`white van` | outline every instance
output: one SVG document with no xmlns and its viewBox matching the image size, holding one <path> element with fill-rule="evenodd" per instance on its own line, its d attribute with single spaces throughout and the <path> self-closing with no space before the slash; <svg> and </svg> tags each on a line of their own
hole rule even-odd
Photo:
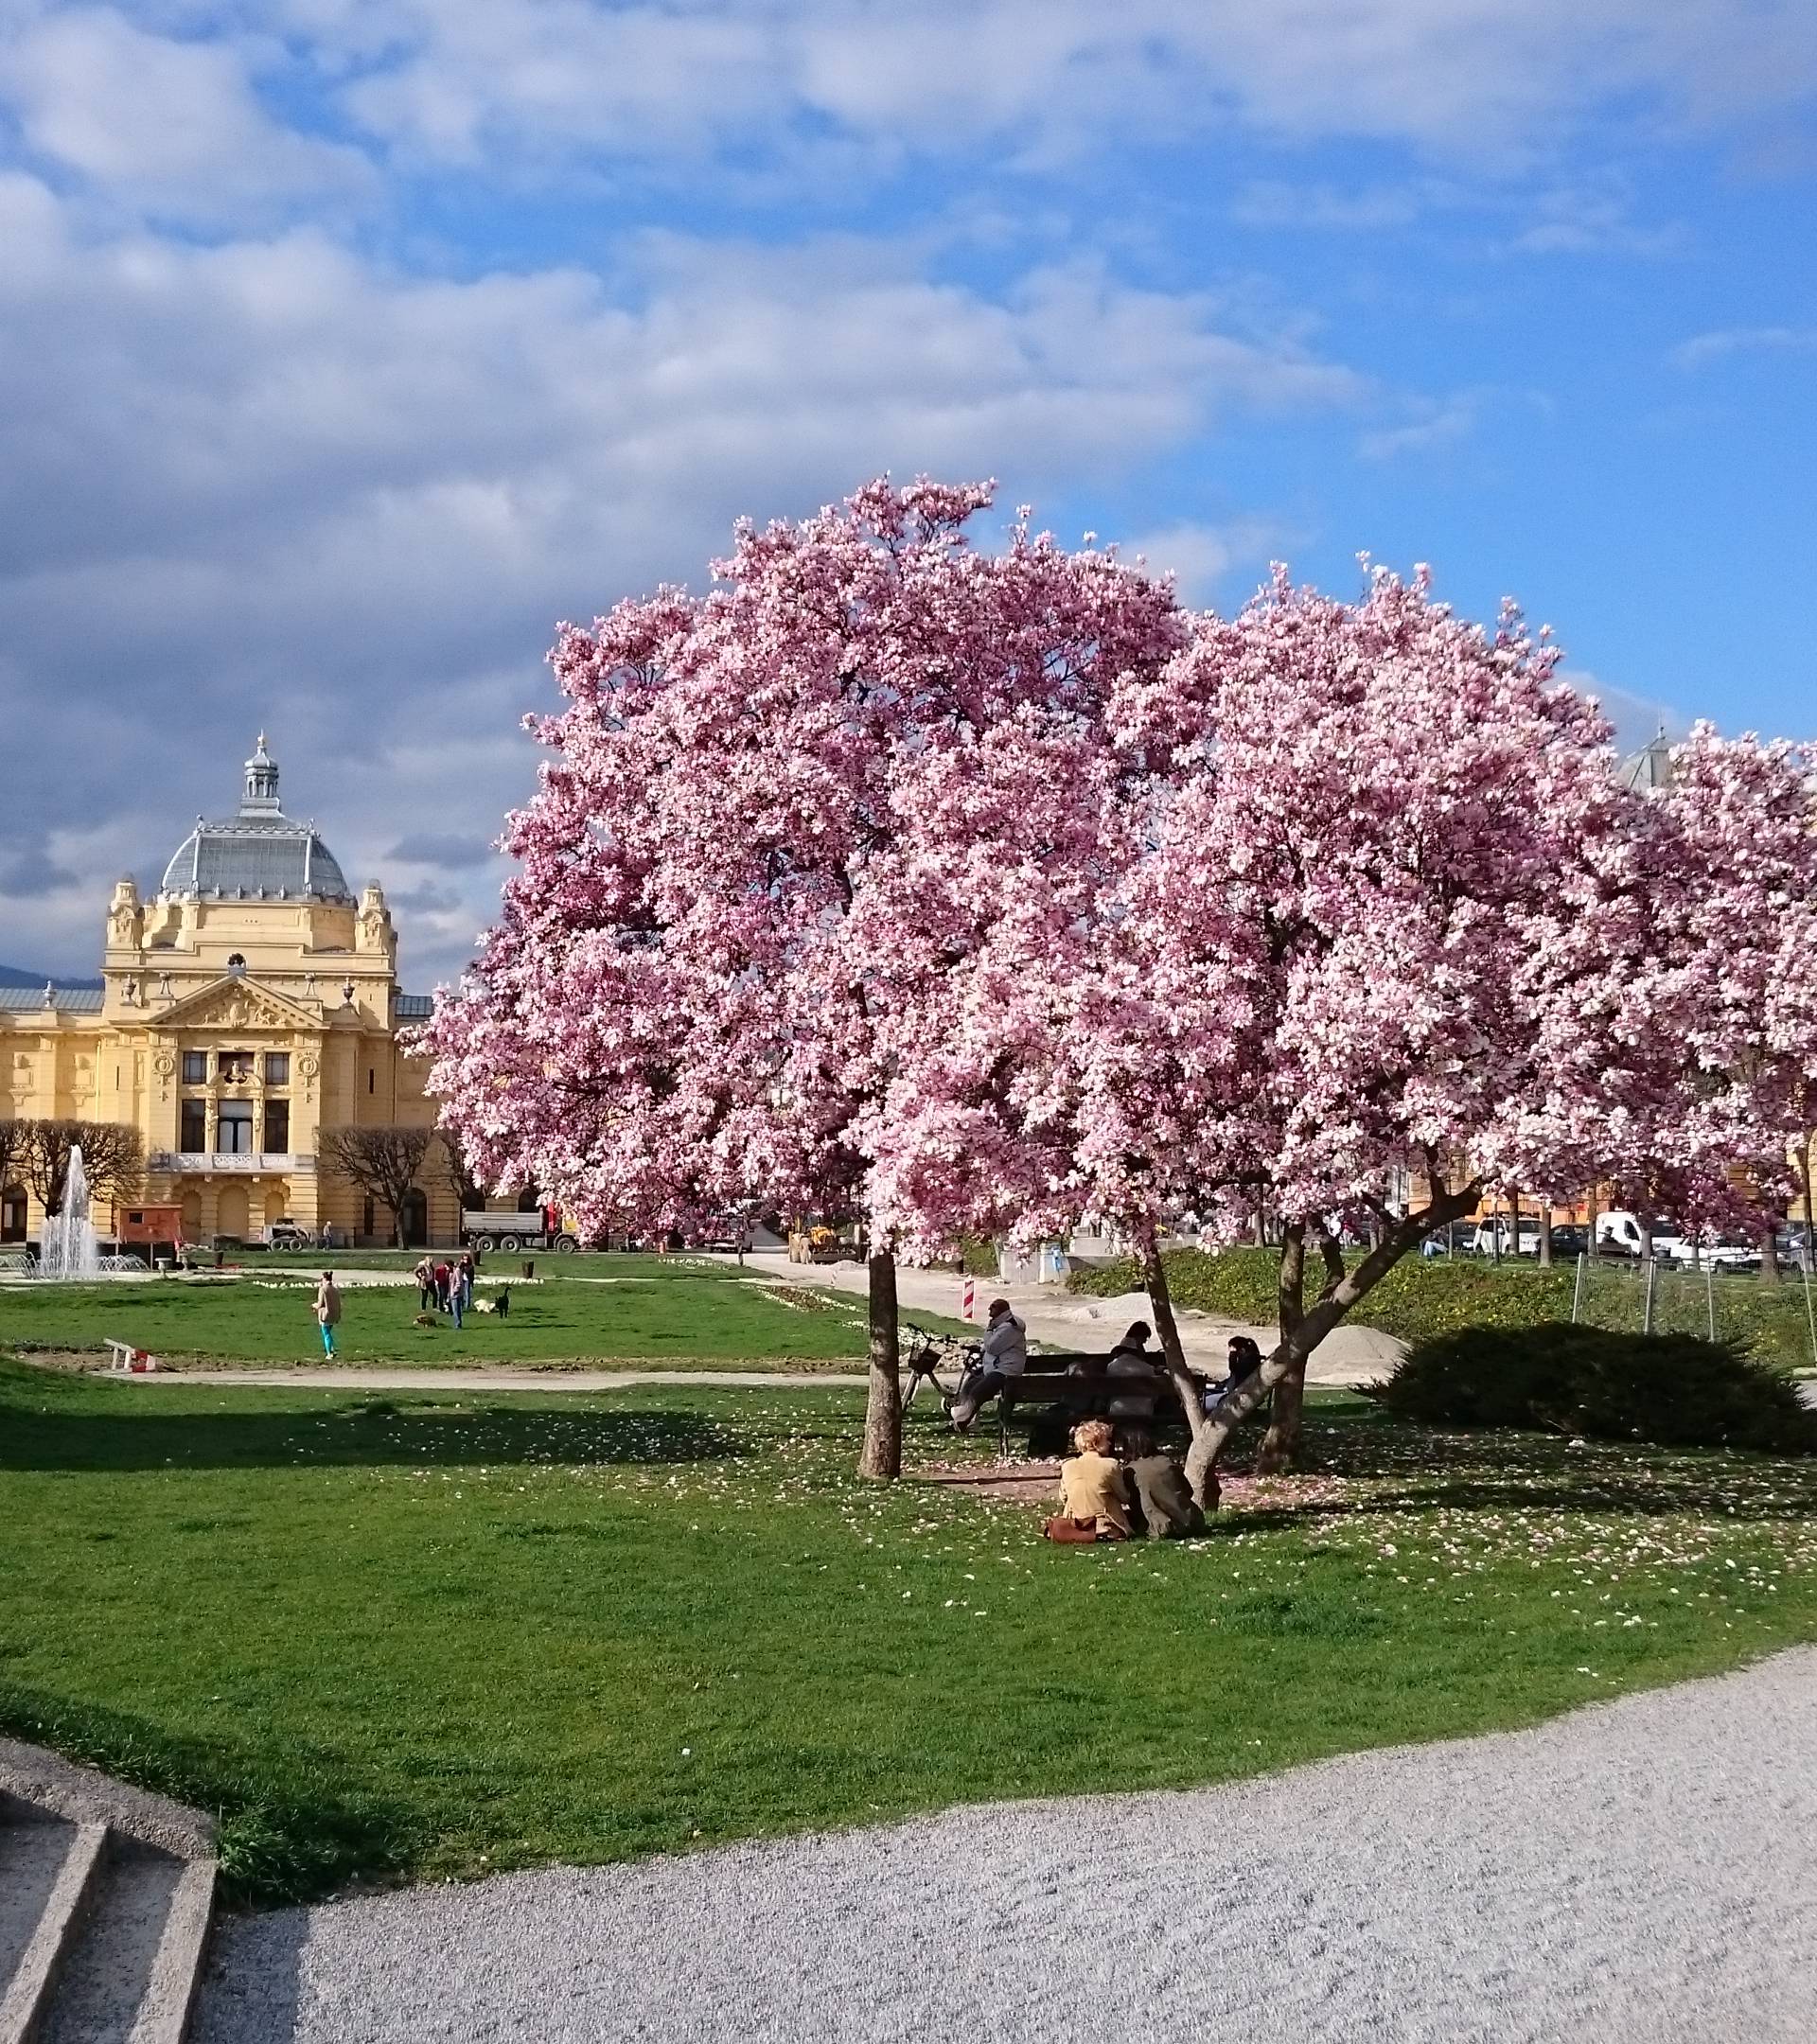
<svg viewBox="0 0 1817 2044">
<path fill-rule="evenodd" d="M 1471 1242 L 1473 1253 L 1492 1258 L 1498 1252 L 1505 1257 L 1512 1255 L 1537 1259 L 1541 1248 L 1540 1229 L 1537 1223 L 1523 1218 L 1518 1230 L 1518 1247 L 1515 1234 L 1508 1222 L 1504 1218 L 1497 1221 L 1478 1224 Z"/>
<path fill-rule="evenodd" d="M 1601 1255 L 1638 1258 L 1643 1254 L 1646 1238 L 1638 1216 L 1631 1212 L 1617 1210 L 1600 1213 L 1596 1217 L 1595 1238 L 1596 1249 Z M 1671 1231 L 1656 1227 L 1653 1238 L 1654 1252 L 1660 1253 L 1664 1237 Z"/>
<path fill-rule="evenodd" d="M 1662 1220 L 1653 1225 L 1650 1248 L 1655 1259 L 1688 1267 L 1696 1260 L 1714 1267 L 1755 1268 L 1760 1262 L 1759 1251 L 1742 1240 L 1730 1236 L 1706 1235 L 1694 1251 L 1692 1239 L 1672 1222 Z M 1596 1242 L 1600 1254 L 1639 1259 L 1644 1253 L 1646 1240 L 1638 1215 L 1618 1210 L 1597 1216 Z"/>
</svg>

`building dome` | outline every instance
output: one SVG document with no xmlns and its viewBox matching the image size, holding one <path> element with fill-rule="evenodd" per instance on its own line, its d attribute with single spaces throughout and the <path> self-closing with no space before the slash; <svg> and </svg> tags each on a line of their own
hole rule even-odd
<svg viewBox="0 0 1817 2044">
<path fill-rule="evenodd" d="M 299 824 L 282 813 L 278 794 L 279 771 L 260 732 L 253 757 L 246 762 L 244 790 L 237 816 L 213 822 L 201 818 L 168 863 L 159 888 L 162 894 L 216 899 L 259 898 L 349 902 L 353 899 L 341 868 L 311 825 Z"/>
</svg>

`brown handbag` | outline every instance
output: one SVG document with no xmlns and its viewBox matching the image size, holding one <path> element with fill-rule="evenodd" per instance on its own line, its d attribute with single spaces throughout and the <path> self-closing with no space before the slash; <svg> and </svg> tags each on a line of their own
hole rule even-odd
<svg viewBox="0 0 1817 2044">
<path fill-rule="evenodd" d="M 1075 1518 L 1064 1515 L 1056 1515 L 1049 1519 L 1044 1525 L 1044 1537 L 1050 1541 L 1060 1543 L 1095 1543 L 1099 1537 L 1096 1518 Z"/>
</svg>

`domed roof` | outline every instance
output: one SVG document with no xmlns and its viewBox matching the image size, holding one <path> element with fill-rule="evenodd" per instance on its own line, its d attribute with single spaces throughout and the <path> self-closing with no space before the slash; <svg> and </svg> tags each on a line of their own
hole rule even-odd
<svg viewBox="0 0 1817 2044">
<path fill-rule="evenodd" d="M 310 825 L 299 824 L 283 814 L 278 800 L 278 766 L 269 755 L 262 731 L 252 758 L 246 763 L 244 791 L 237 817 L 211 822 L 201 818 L 168 863 L 159 890 L 163 894 L 210 897 L 352 901 L 342 869 Z"/>
</svg>

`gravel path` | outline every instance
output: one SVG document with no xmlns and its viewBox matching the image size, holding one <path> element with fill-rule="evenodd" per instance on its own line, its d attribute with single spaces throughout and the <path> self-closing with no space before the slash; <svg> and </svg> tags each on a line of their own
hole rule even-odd
<svg viewBox="0 0 1817 2044">
<path fill-rule="evenodd" d="M 558 1870 L 271 1914 L 224 1926 L 200 2009 L 197 2044 L 389 2044 L 441 2039 L 608 2044 L 609 2040 L 977 2040 L 1083 2044 L 1126 2035 L 1155 2044 L 1230 2038 L 1244 2044 L 1807 2044 L 1817 1996 L 1817 1649 L 1798 1649 L 1737 1675 L 1594 1707 L 1526 1733 L 1355 1756 L 1220 1790 L 965 1808 L 907 1824 L 588 1871 Z"/>
<path fill-rule="evenodd" d="M 975 1313 L 980 1329 L 990 1298 L 1008 1297 L 1033 1340 L 1057 1352 L 1107 1352 L 1133 1320 L 1149 1318 L 1153 1311 L 1145 1294 L 1134 1292 L 1108 1298 L 1070 1295 L 1058 1286 L 980 1278 L 975 1280 Z M 1309 1360 L 1308 1382 L 1337 1386 L 1370 1382 L 1386 1374 L 1405 1351 L 1405 1343 L 1376 1329 L 1346 1324 L 1332 1330 Z M 1223 1375 L 1229 1335 L 1240 1332 L 1251 1334 L 1267 1352 L 1278 1339 L 1274 1328 L 1228 1320 L 1190 1309 L 1176 1309 L 1176 1318 L 1188 1361 Z M 863 1296 L 869 1281 L 866 1267 L 852 1261 L 817 1265 L 792 1265 L 785 1253 L 758 1252 L 747 1256 L 747 1275 Z M 955 1274 L 904 1266 L 897 1271 L 898 1301 L 905 1319 L 923 1313 L 960 1315 L 962 1280 Z M 734 1260 L 714 1254 L 709 1260 L 729 1264 Z"/>
<path fill-rule="evenodd" d="M 515 1368 L 507 1366 L 479 1365 L 444 1368 L 412 1366 L 293 1366 L 281 1368 L 215 1367 L 201 1364 L 119 1380 L 136 1386 L 179 1385 L 192 1389 L 202 1385 L 326 1388 L 340 1390 L 487 1391 L 510 1390 L 555 1394 L 618 1390 L 645 1385 L 712 1385 L 772 1389 L 782 1387 L 864 1386 L 868 1380 L 862 1373 L 834 1369 L 761 1370 L 574 1367 Z"/>
</svg>

